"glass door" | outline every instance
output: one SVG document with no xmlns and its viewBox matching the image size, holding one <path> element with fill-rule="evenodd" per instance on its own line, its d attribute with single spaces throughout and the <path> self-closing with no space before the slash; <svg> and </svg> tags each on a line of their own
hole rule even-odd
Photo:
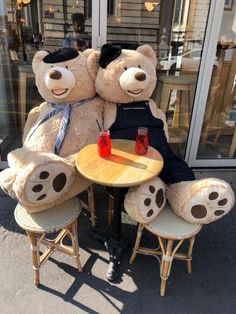
<svg viewBox="0 0 236 314">
<path fill-rule="evenodd" d="M 206 37 L 209 37 L 206 56 L 204 65 L 200 74 L 201 82 L 196 96 L 199 104 L 196 108 L 195 119 L 190 131 L 191 140 L 188 147 L 189 159 L 190 166 L 203 167 L 227 167 L 236 166 L 236 70 L 236 5 L 235 1 L 214 1 L 212 8 L 212 18 L 214 13 L 211 24 L 208 28 Z"/>
<path fill-rule="evenodd" d="M 36 88 L 31 64 L 33 57 L 37 51 L 42 49 L 52 51 L 62 47 L 73 47 L 78 50 L 81 51 L 92 47 L 92 38 L 95 37 L 99 29 L 99 0 L 0 0 L 0 114 L 0 170 L 7 166 L 7 154 L 12 150 L 22 145 L 22 135 L 26 118 L 28 113 L 33 107 L 37 106 L 43 101 Z M 98 46 L 94 44 L 95 49 Z"/>
<path fill-rule="evenodd" d="M 196 88 L 198 84 L 200 67 L 203 57 L 203 49 L 205 45 L 205 38 L 209 15 L 211 2 L 210 0 L 161 0 L 154 1 L 134 0 L 109 0 L 101 2 L 105 8 L 101 12 L 101 19 L 104 25 L 100 25 L 103 34 L 100 42 L 104 43 L 119 44 L 123 48 L 135 49 L 138 45 L 145 44 L 151 45 L 156 53 L 159 61 L 159 65 L 157 69 L 157 84 L 152 97 L 160 108 L 165 112 L 167 119 L 169 129 L 170 143 L 175 153 L 181 157 L 186 158 L 186 151 L 193 108 L 198 105 L 195 101 L 195 96 Z"/>
</svg>

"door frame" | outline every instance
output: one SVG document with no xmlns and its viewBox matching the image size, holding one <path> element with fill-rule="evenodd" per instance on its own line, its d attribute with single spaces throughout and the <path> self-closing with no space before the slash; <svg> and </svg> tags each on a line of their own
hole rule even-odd
<svg viewBox="0 0 236 314">
<path fill-rule="evenodd" d="M 107 33 L 107 1 L 101 0 L 92 0 L 92 48 L 97 50 L 101 50 L 102 45 L 106 43 Z"/>
<path fill-rule="evenodd" d="M 191 122 L 190 127 L 186 151 L 186 160 L 190 167 L 205 167 L 209 168 L 216 167 L 229 167 L 236 166 L 236 160 L 232 158 L 213 159 L 209 158 L 202 159 L 198 159 L 197 155 L 204 117 L 207 101 L 214 62 L 217 44 L 220 32 L 221 24 L 218 22 L 222 20 L 224 9 L 224 0 L 212 0 L 210 4 L 210 9 L 208 17 L 207 27 L 205 37 L 200 68 L 196 90 Z"/>
</svg>

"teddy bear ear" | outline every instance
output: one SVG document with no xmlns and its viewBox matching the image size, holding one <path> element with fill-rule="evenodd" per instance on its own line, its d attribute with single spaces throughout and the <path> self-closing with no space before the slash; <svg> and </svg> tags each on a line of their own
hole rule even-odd
<svg viewBox="0 0 236 314">
<path fill-rule="evenodd" d="M 38 67 L 44 58 L 45 56 L 49 54 L 47 51 L 41 50 L 42 51 L 38 51 L 34 56 L 32 61 L 32 65 L 34 73 L 36 73 Z"/>
<path fill-rule="evenodd" d="M 85 50 L 81 53 L 86 57 L 87 57 L 92 53 L 96 51 L 97 50 L 91 49 L 93 48 L 89 48 Z"/>
<path fill-rule="evenodd" d="M 156 68 L 157 62 L 157 58 L 155 53 L 151 46 L 147 45 L 142 45 L 137 48 L 137 51 L 141 53 L 149 59 L 155 66 Z"/>
<path fill-rule="evenodd" d="M 86 52 L 87 62 L 87 68 L 90 75 L 95 81 L 96 77 L 99 67 L 100 52 L 99 51 L 95 51 L 92 49 L 87 49 L 90 51 Z"/>
</svg>

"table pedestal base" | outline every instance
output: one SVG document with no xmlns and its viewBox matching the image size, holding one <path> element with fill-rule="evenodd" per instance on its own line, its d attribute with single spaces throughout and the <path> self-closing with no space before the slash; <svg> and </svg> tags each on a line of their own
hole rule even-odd
<svg viewBox="0 0 236 314">
<path fill-rule="evenodd" d="M 120 259 L 122 255 L 123 250 L 127 248 L 128 247 L 128 243 L 126 239 L 116 240 L 115 238 L 111 237 L 107 238 L 94 230 L 90 232 L 90 236 L 94 239 L 102 243 L 107 251 L 109 255 L 109 265 L 107 270 L 106 277 L 109 281 L 115 281 L 119 276 L 119 271 Z"/>
</svg>

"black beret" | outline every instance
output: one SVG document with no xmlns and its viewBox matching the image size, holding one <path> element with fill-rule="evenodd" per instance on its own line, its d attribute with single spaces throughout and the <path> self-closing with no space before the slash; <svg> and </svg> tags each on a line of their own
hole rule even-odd
<svg viewBox="0 0 236 314">
<path fill-rule="evenodd" d="M 100 57 L 99 64 L 102 68 L 106 68 L 106 67 L 109 63 L 115 59 L 120 55 L 122 51 L 121 47 L 117 45 L 117 46 L 112 45 L 108 44 L 106 44 L 102 46 L 101 53 Z"/>
<path fill-rule="evenodd" d="M 46 63 L 55 63 L 67 61 L 76 58 L 79 54 L 79 53 L 76 49 L 72 48 L 64 48 L 60 49 L 51 53 L 50 53 L 43 58 L 43 61 Z"/>
</svg>

